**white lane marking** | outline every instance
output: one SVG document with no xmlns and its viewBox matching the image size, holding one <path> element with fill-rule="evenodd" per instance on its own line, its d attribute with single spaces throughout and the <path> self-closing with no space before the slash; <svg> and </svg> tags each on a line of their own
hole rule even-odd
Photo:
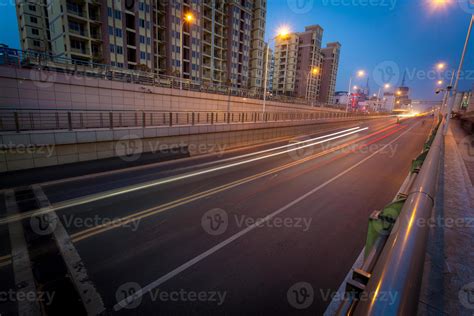
<svg viewBox="0 0 474 316">
<path fill-rule="evenodd" d="M 31 265 L 31 262 L 24 234 L 22 222 L 14 222 L 8 224 L 9 235 L 11 246 L 11 259 L 16 289 L 17 294 L 23 297 L 29 297 L 33 293 L 38 293 L 36 287 Z M 22 299 L 24 300 L 18 300 L 18 315 L 41 315 L 41 310 L 38 301 L 34 300 Z M 12 190 L 5 191 L 5 201 L 7 212 L 11 214 L 17 214 L 19 211 L 14 191 Z"/>
<path fill-rule="evenodd" d="M 384 150 L 415 127 L 418 124 L 415 124 L 390 142 L 378 150 L 349 168 L 330 179 L 308 192 L 291 202 L 249 226 L 245 229 L 235 234 L 206 251 L 190 260 L 153 282 L 147 285 L 132 295 L 120 301 L 114 306 L 114 310 L 117 311 L 123 308 L 137 299 L 184 271 L 214 253 L 246 234 L 288 209 L 302 201 L 316 192 L 348 173 L 373 157 L 380 152 Z"/>
<path fill-rule="evenodd" d="M 365 127 L 332 137 L 316 142 L 290 149 L 250 159 L 212 168 L 177 176 L 172 177 L 137 185 L 134 185 L 124 189 L 113 190 L 71 200 L 52 205 L 48 208 L 42 208 L 32 211 L 23 213 L 19 215 L 0 219 L 0 225 L 3 224 L 24 219 L 32 216 L 36 216 L 67 208 L 81 205 L 133 192 L 185 179 L 237 166 L 281 155 L 308 147 L 313 146 L 344 137 L 369 129 Z"/>
<path fill-rule="evenodd" d="M 105 311 L 104 304 L 101 297 L 88 275 L 86 268 L 69 235 L 54 211 L 44 216 L 47 224 L 52 227 L 52 233 L 62 256 L 69 272 L 70 276 L 86 310 L 88 315 L 99 315 Z M 39 185 L 34 185 L 32 188 L 36 198 L 41 207 L 47 208 L 50 204 L 45 194 Z"/>
</svg>

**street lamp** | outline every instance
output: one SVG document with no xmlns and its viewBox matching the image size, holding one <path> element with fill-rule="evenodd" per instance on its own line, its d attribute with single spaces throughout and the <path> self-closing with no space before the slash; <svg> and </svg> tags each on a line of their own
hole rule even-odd
<svg viewBox="0 0 474 316">
<path fill-rule="evenodd" d="M 190 12 L 188 12 L 182 16 L 182 20 L 180 26 L 180 41 L 181 45 L 180 50 L 181 48 L 180 57 L 180 90 L 182 90 L 183 75 L 184 69 L 184 57 L 183 59 L 184 53 L 184 45 L 183 32 L 184 24 L 187 23 L 191 25 L 195 19 L 194 15 Z"/>
<path fill-rule="evenodd" d="M 348 94 L 348 98 L 346 106 L 346 112 L 347 114 L 348 110 L 350 102 L 351 90 L 353 77 L 351 76 L 350 75 L 349 85 Z M 358 70 L 356 74 L 357 77 L 360 78 L 365 76 L 365 71 L 363 70 Z M 354 86 L 354 90 L 358 89 L 357 88 L 357 86 Z"/>
<path fill-rule="evenodd" d="M 380 100 L 380 96 L 382 88 L 383 87 L 379 87 L 379 88 L 377 96 L 377 103 L 379 106 Z M 389 88 L 391 87 L 389 83 L 387 83 L 383 85 L 384 90 L 390 89 Z"/>
<path fill-rule="evenodd" d="M 472 14 L 471 17 L 466 37 L 465 42 L 461 56 L 453 88 L 451 90 L 450 95 L 452 96 L 449 102 L 448 109 L 444 133 L 445 135 L 448 129 L 449 121 L 452 110 L 454 103 L 454 96 L 456 95 L 459 83 L 460 75 L 463 67 L 465 56 L 469 42 L 473 24 L 474 22 L 474 14 Z M 432 3 L 435 8 L 449 4 L 449 0 L 432 0 Z"/>
<path fill-rule="evenodd" d="M 264 84 L 263 105 L 263 113 L 265 113 L 266 107 L 266 102 L 268 74 L 268 65 L 269 61 L 268 61 L 270 53 L 270 45 L 271 41 L 275 41 L 277 38 L 286 39 L 289 37 L 290 33 L 289 28 L 285 26 L 284 26 L 279 29 L 279 30 L 274 38 L 270 39 L 268 43 L 267 44 L 267 49 L 265 61 L 264 72 Z"/>
<path fill-rule="evenodd" d="M 438 80 L 437 83 L 437 85 L 441 86 L 443 84 L 443 80 Z"/>
<path fill-rule="evenodd" d="M 436 69 L 440 71 L 444 70 L 446 68 L 446 64 L 442 62 L 441 62 L 436 65 Z"/>
<path fill-rule="evenodd" d="M 309 71 L 307 75 L 306 95 L 306 97 L 309 102 L 309 93 L 310 85 L 312 85 L 313 81 L 313 79 L 321 73 L 321 69 L 318 67 L 313 66 Z M 313 107 L 313 100 L 311 100 L 311 104 Z"/>
</svg>

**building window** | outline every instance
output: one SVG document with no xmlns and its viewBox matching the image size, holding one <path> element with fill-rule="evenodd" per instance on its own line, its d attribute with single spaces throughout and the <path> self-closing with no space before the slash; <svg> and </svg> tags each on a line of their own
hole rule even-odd
<svg viewBox="0 0 474 316">
<path fill-rule="evenodd" d="M 29 10 L 32 11 L 36 12 L 36 6 L 32 5 L 29 5 Z"/>
<path fill-rule="evenodd" d="M 116 36 L 121 38 L 122 36 L 122 30 L 120 28 L 116 28 L 115 30 L 115 34 Z"/>
<path fill-rule="evenodd" d="M 123 47 L 119 46 L 116 46 L 116 53 L 120 55 L 124 54 L 123 53 Z"/>
<path fill-rule="evenodd" d="M 37 24 L 38 22 L 36 17 L 30 16 L 30 20 L 32 24 L 33 23 Z"/>
<path fill-rule="evenodd" d="M 112 44 L 110 44 L 110 52 L 113 53 L 115 52 L 115 46 Z"/>
<path fill-rule="evenodd" d="M 109 35 L 113 36 L 114 34 L 114 28 L 111 26 L 108 27 L 109 33 Z"/>
<path fill-rule="evenodd" d="M 38 47 L 42 46 L 40 44 L 40 41 L 36 40 L 34 40 L 33 43 L 34 46 Z"/>
<path fill-rule="evenodd" d="M 112 8 L 108 7 L 107 10 L 108 15 L 109 17 L 113 17 L 113 12 Z"/>
<path fill-rule="evenodd" d="M 121 11 L 117 10 L 115 10 L 115 19 L 121 20 L 122 19 L 122 15 Z"/>
<path fill-rule="evenodd" d="M 140 36 L 140 43 L 145 44 L 145 37 L 141 35 Z"/>
<path fill-rule="evenodd" d="M 39 35 L 39 30 L 35 28 L 32 28 L 31 32 L 32 30 L 32 34 L 37 35 Z"/>
</svg>

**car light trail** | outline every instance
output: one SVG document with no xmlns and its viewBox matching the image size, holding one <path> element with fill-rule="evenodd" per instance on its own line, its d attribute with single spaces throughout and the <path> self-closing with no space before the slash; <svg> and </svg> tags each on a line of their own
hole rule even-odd
<svg viewBox="0 0 474 316">
<path fill-rule="evenodd" d="M 362 128 L 358 127 L 355 129 L 353 128 L 339 132 L 296 143 L 287 145 L 284 146 L 286 147 L 294 146 L 323 138 L 324 139 L 301 146 L 254 158 L 225 165 L 181 175 L 141 184 L 118 190 L 113 190 L 105 193 L 95 194 L 91 196 L 72 200 L 45 208 L 43 208 L 20 214 L 1 219 L 0 224 L 4 224 L 52 212 L 97 201 L 102 200 L 120 195 L 145 189 L 194 177 L 234 167 L 285 154 L 298 150 L 327 142 L 349 136 L 362 131 L 368 130 L 368 127 Z M 326 138 L 331 135 L 333 137 Z"/>
</svg>

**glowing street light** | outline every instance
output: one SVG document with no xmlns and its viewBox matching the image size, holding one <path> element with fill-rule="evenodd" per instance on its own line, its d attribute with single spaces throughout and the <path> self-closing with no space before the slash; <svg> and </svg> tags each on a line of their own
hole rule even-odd
<svg viewBox="0 0 474 316">
<path fill-rule="evenodd" d="M 311 74 L 314 75 L 318 75 L 320 72 L 320 68 L 318 67 L 313 67 L 311 70 Z"/>
<path fill-rule="evenodd" d="M 385 89 L 389 89 L 391 87 L 390 84 L 389 85 L 388 83 L 384 85 L 384 87 Z"/>
<path fill-rule="evenodd" d="M 446 64 L 441 62 L 442 63 L 438 63 L 436 66 L 436 69 L 440 71 L 444 70 L 446 68 Z"/>
<path fill-rule="evenodd" d="M 437 85 L 441 86 L 443 84 L 443 80 L 438 80 L 437 83 Z"/>
</svg>

